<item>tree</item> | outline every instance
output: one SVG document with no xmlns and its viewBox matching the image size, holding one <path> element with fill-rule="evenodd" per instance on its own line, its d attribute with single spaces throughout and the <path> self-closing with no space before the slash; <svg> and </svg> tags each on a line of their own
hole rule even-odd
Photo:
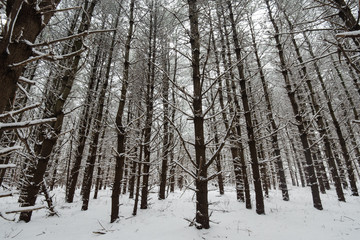
<svg viewBox="0 0 360 240">
<path fill-rule="evenodd" d="M 111 218 L 110 222 L 114 222 L 119 216 L 119 204 L 120 186 L 123 175 L 123 171 L 125 158 L 125 136 L 126 134 L 122 119 L 123 117 L 126 100 L 128 86 L 130 66 L 130 57 L 131 43 L 133 34 L 134 18 L 134 10 L 135 0 L 131 0 L 130 5 L 129 25 L 127 37 L 125 47 L 124 64 L 123 75 L 123 81 L 120 96 L 120 101 L 118 109 L 116 116 L 117 140 L 117 151 L 114 182 L 112 194 Z"/>
<path fill-rule="evenodd" d="M 35 53 L 32 45 L 41 31 L 49 22 L 56 11 L 54 11 L 61 0 L 27 1 L 15 0 L 6 2 L 6 14 L 8 18 L 6 26 L 1 34 L 0 47 L 0 79 L 2 87 L 0 91 L 0 114 L 11 109 L 15 96 L 18 81 L 24 70 L 26 65 Z"/>
<path fill-rule="evenodd" d="M 265 0 L 268 12 L 269 17 L 272 23 L 273 27 L 275 31 L 274 38 L 276 42 L 276 47 L 278 51 L 280 61 L 281 69 L 281 73 L 283 77 L 286 86 L 285 86 L 292 108 L 297 123 L 297 127 L 299 132 L 304 153 L 306 160 L 307 167 L 306 168 L 309 178 L 313 199 L 314 206 L 316 209 L 323 210 L 322 205 L 320 197 L 318 185 L 315 173 L 314 166 L 309 143 L 308 138 L 307 130 L 305 126 L 303 117 L 300 112 L 299 105 L 296 99 L 295 91 L 292 89 L 292 85 L 290 81 L 289 71 L 287 65 L 285 61 L 284 52 L 280 39 L 279 29 L 275 20 L 273 17 L 272 12 L 269 1 Z"/>
<path fill-rule="evenodd" d="M 56 118 L 56 121 L 50 124 L 49 129 L 52 134 L 46 134 L 46 130 L 44 129 L 43 135 L 40 136 L 41 146 L 38 147 L 36 154 L 38 154 L 36 163 L 28 169 L 28 172 L 31 177 L 30 183 L 22 190 L 21 197 L 23 198 L 22 203 L 22 207 L 30 206 L 34 206 L 37 196 L 39 192 L 52 150 L 56 143 L 59 135 L 61 131 L 64 118 L 63 108 L 66 100 L 69 95 L 74 82 L 81 56 L 79 54 L 73 57 L 69 63 L 69 67 L 64 75 L 58 77 L 55 82 L 56 83 L 60 82 L 61 86 L 59 90 L 59 98 L 56 99 L 54 103 L 50 103 L 49 109 L 50 111 L 49 116 Z M 85 3 L 85 8 L 89 13 L 83 12 L 80 26 L 78 32 L 79 33 L 86 31 L 89 29 L 91 17 L 96 4 L 98 0 L 93 0 L 90 4 L 87 0 Z M 76 39 L 73 44 L 72 51 L 75 52 L 81 50 L 83 46 L 83 39 Z M 23 212 L 20 215 L 20 221 L 30 222 L 32 212 Z"/>
</svg>

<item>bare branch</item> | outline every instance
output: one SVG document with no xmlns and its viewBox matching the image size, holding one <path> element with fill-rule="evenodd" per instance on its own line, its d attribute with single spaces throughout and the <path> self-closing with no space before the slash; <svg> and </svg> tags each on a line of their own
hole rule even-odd
<svg viewBox="0 0 360 240">
<path fill-rule="evenodd" d="M 46 11 L 41 11 L 40 14 L 44 15 L 42 14 L 54 13 L 67 11 L 77 9 L 83 8 L 80 6 L 76 6 L 74 7 L 61 9 L 57 9 Z"/>
<path fill-rule="evenodd" d="M 197 179 L 197 176 L 192 172 L 184 167 L 183 165 L 176 161 L 173 162 L 177 165 L 192 177 L 195 179 Z"/>
<path fill-rule="evenodd" d="M 19 76 L 19 81 L 25 83 L 32 85 L 35 85 L 36 82 L 34 81 L 21 76 L 20 78 Z"/>
<path fill-rule="evenodd" d="M 176 126 L 168 116 L 166 116 L 166 117 L 169 122 L 174 128 L 180 138 L 180 140 L 188 157 L 189 157 L 190 162 L 191 162 L 196 169 L 197 165 L 193 160 L 191 155 L 185 144 L 186 142 L 183 138 L 179 130 Z"/>
<path fill-rule="evenodd" d="M 87 36 L 91 34 L 101 33 L 108 32 L 116 31 L 116 29 L 107 29 L 105 30 L 101 30 L 87 31 L 77 34 L 76 34 L 62 38 L 57 39 L 55 40 L 43 42 L 41 43 L 33 44 L 28 41 L 26 41 L 26 45 L 27 44 L 31 47 L 37 47 L 51 45 L 56 43 L 65 41 L 70 40 L 74 38 L 82 37 Z"/>
<path fill-rule="evenodd" d="M 205 164 L 205 168 L 208 168 L 213 162 L 216 158 L 219 153 L 220 155 L 220 153 L 222 149 L 225 145 L 226 141 L 230 134 L 232 127 L 234 121 L 236 117 L 236 112 L 233 117 L 225 135 L 220 145 L 208 162 Z"/>
<path fill-rule="evenodd" d="M 5 214 L 15 213 L 24 212 L 29 212 L 42 209 L 46 207 L 44 206 L 31 206 L 27 207 L 21 207 L 17 209 L 9 210 L 4 210 Z"/>
</svg>

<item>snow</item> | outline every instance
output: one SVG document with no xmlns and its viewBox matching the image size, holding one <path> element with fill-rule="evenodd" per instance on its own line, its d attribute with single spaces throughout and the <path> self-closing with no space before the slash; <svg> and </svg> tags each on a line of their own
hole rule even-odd
<svg viewBox="0 0 360 240">
<path fill-rule="evenodd" d="M 281 201 L 281 191 L 270 191 L 270 198 L 265 200 L 266 215 L 257 215 L 254 210 L 247 210 L 243 203 L 237 202 L 233 188 L 226 188 L 226 193 L 221 197 L 214 188 L 209 193 L 211 217 L 212 222 L 209 230 L 198 230 L 194 227 L 189 227 L 189 222 L 184 219 L 193 219 L 195 212 L 195 199 L 192 191 L 182 192 L 178 191 L 171 195 L 165 200 L 157 200 L 157 193 L 151 193 L 150 207 L 146 210 L 138 210 L 138 215 L 133 218 L 132 213 L 133 201 L 122 195 L 120 209 L 121 219 L 117 222 L 110 224 L 111 190 L 103 190 L 99 192 L 99 198 L 95 200 L 91 199 L 88 211 L 81 211 L 81 203 L 78 192 L 74 203 L 70 204 L 64 202 L 64 189 L 56 189 L 54 200 L 60 217 L 46 217 L 46 210 L 42 209 L 33 213 L 32 221 L 28 223 L 7 221 L 0 217 L 0 239 L 55 240 L 84 240 L 92 239 L 105 240 L 121 239 L 152 240 L 170 240 L 232 239 L 245 239 L 262 240 L 266 239 L 287 240 L 315 239 L 342 240 L 359 239 L 360 231 L 360 198 L 346 195 L 347 203 L 338 202 L 333 190 L 322 196 L 324 211 L 319 211 L 312 207 L 310 188 L 293 188 L 290 192 L 290 202 Z M 12 208 L 17 206 L 17 197 L 0 198 L 0 208 Z M 12 218 L 15 214 L 10 214 L 6 216 Z M 251 202 L 254 206 L 254 198 Z"/>
</svg>

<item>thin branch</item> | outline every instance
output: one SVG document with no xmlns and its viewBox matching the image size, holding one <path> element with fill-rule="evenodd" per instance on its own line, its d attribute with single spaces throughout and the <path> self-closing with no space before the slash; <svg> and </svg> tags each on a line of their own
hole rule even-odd
<svg viewBox="0 0 360 240">
<path fill-rule="evenodd" d="M 209 167 L 220 153 L 222 149 L 225 145 L 226 141 L 230 134 L 232 127 L 234 121 L 236 117 L 236 112 L 233 117 L 225 135 L 223 138 L 222 142 L 218 148 L 210 159 L 205 165 L 205 169 Z"/>
<path fill-rule="evenodd" d="M 104 29 L 102 30 L 87 31 L 77 34 L 76 34 L 62 38 L 57 39 L 50 41 L 48 41 L 40 43 L 34 44 L 28 41 L 25 43 L 31 47 L 35 47 L 46 46 L 51 45 L 56 43 L 65 41 L 80 37 L 87 36 L 91 34 L 101 33 L 108 32 L 116 31 L 116 29 Z"/>
<path fill-rule="evenodd" d="M 0 157 L 7 155 L 13 152 L 14 151 L 22 149 L 22 147 L 20 146 L 12 146 L 14 147 L 9 147 L 1 149 L 0 150 Z M 15 166 L 11 164 L 0 164 L 0 169 L 15 167 L 17 166 L 15 164 Z"/>
<path fill-rule="evenodd" d="M 192 177 L 195 179 L 197 179 L 197 176 L 192 172 L 187 169 L 181 164 L 178 162 L 174 160 L 173 162 L 177 165 Z"/>
<path fill-rule="evenodd" d="M 189 157 L 190 162 L 191 162 L 196 169 L 197 166 L 195 162 L 194 162 L 190 153 L 186 146 L 185 141 L 182 136 L 179 130 L 176 126 L 168 116 L 166 116 L 166 117 L 169 122 L 174 128 L 180 138 L 180 140 L 188 157 Z"/>
<path fill-rule="evenodd" d="M 13 111 L 2 114 L 0 114 L 0 120 L 3 119 L 8 118 L 6 117 L 11 117 L 13 116 L 24 112 L 38 107 L 42 104 L 39 103 L 35 103 L 35 104 L 27 106 L 18 110 Z"/>
<path fill-rule="evenodd" d="M 61 9 L 57 9 L 46 11 L 41 11 L 40 14 L 44 15 L 42 14 L 55 13 L 62 12 L 71 10 L 83 8 L 80 6 L 76 6 L 74 7 Z"/>
</svg>

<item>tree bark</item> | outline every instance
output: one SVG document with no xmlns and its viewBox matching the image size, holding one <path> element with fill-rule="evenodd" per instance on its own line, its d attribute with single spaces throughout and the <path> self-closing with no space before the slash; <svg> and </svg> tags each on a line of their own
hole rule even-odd
<svg viewBox="0 0 360 240">
<path fill-rule="evenodd" d="M 192 56 L 192 64 L 191 62 L 192 70 L 193 94 L 193 102 L 194 120 L 193 118 L 195 137 L 195 151 L 196 173 L 197 175 L 195 180 L 196 188 L 196 223 L 198 224 L 198 228 L 203 228 L 207 229 L 210 228 L 208 208 L 208 183 L 206 179 L 207 178 L 206 157 L 206 148 L 204 136 L 204 119 L 202 107 L 203 107 L 202 100 L 202 88 L 200 68 L 200 44 L 199 21 L 199 12 L 197 0 L 188 0 L 190 27 L 190 40 Z"/>
<path fill-rule="evenodd" d="M 57 6 L 61 0 L 48 0 L 38 1 L 32 0 L 30 1 L 15 0 L 6 2 L 6 14 L 8 18 L 7 23 L 1 34 L 0 47 L 0 115 L 6 110 L 10 110 L 14 100 L 17 88 L 18 79 L 22 74 L 26 66 L 12 67 L 11 65 L 21 62 L 30 58 L 33 54 L 33 49 L 24 40 L 34 43 L 37 37 L 45 26 L 47 25 L 54 13 L 52 10 L 56 9 Z M 46 13 L 39 13 L 37 9 L 47 9 Z"/>
<path fill-rule="evenodd" d="M 248 142 L 250 153 L 251 163 L 255 190 L 256 208 L 256 212 L 259 214 L 265 214 L 264 204 L 260 173 L 258 159 L 257 155 L 256 142 L 254 134 L 254 129 L 248 97 L 247 93 L 246 80 L 244 73 L 244 67 L 241 61 L 242 58 L 241 53 L 241 49 L 238 37 L 235 20 L 234 18 L 231 1 L 228 0 L 227 2 L 229 13 L 229 17 L 231 25 L 232 30 L 236 56 L 237 60 L 240 63 L 237 65 L 240 81 L 241 97 L 245 114 L 245 117 L 247 129 Z"/>
<path fill-rule="evenodd" d="M 131 43 L 133 34 L 134 16 L 134 6 L 135 0 L 131 0 L 130 5 L 129 27 L 125 47 L 124 65 L 123 76 L 123 80 L 120 97 L 120 101 L 116 117 L 117 135 L 117 151 L 118 155 L 116 157 L 115 175 L 112 193 L 111 199 L 112 197 L 111 217 L 110 222 L 116 221 L 119 217 L 119 203 L 120 187 L 122 179 L 125 157 L 125 128 L 122 121 L 126 100 L 128 86 L 130 65 L 130 55 Z M 117 27 L 120 16 L 120 8 L 119 13 L 117 17 L 116 24 L 116 29 Z"/>
<path fill-rule="evenodd" d="M 69 67 L 59 81 L 55 82 L 61 82 L 60 96 L 53 105 L 51 109 L 50 117 L 54 117 L 58 120 L 49 124 L 51 130 L 50 133 L 42 137 L 43 139 L 41 146 L 38 147 L 38 152 L 37 163 L 29 169 L 30 180 L 31 184 L 26 187 L 21 194 L 24 198 L 21 205 L 23 207 L 34 206 L 38 194 L 40 189 L 41 185 L 52 150 L 56 143 L 59 135 L 61 131 L 64 117 L 63 108 L 66 101 L 70 93 L 78 68 L 81 56 L 77 54 L 70 62 Z M 98 0 L 93 0 L 88 8 L 86 7 L 87 11 L 83 13 L 81 22 L 78 33 L 83 32 L 89 29 L 91 19 L 93 11 Z M 83 46 L 83 39 L 76 39 L 72 47 L 72 51 L 79 51 Z M 32 212 L 21 212 L 19 219 L 21 221 L 29 222 L 31 219 Z M 87 1 L 85 6 L 87 6 Z"/>
</svg>

